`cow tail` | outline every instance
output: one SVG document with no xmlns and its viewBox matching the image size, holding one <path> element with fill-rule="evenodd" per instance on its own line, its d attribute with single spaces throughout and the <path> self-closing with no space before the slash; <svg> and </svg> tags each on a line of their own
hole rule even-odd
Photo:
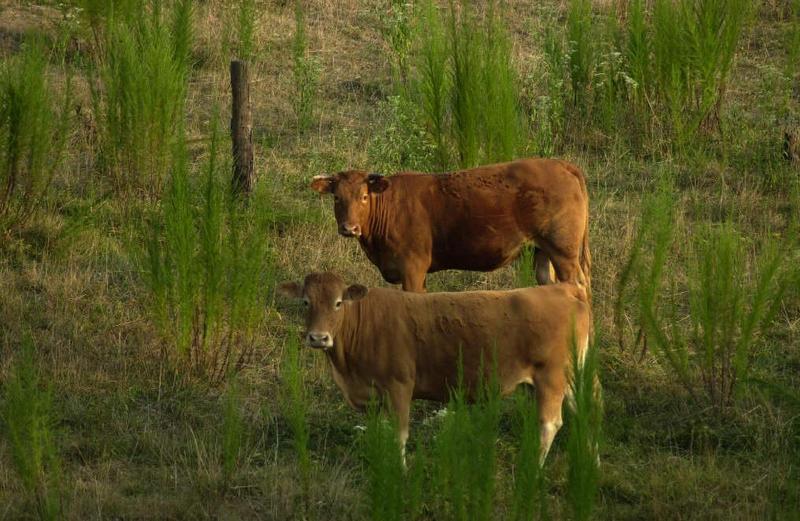
<svg viewBox="0 0 800 521">
<path fill-rule="evenodd" d="M 585 225 L 579 262 L 584 279 L 583 282 L 585 286 L 589 303 L 591 304 L 592 297 L 591 286 L 591 256 L 589 244 L 589 197 L 585 177 L 581 171 L 573 165 L 569 165 L 568 170 L 575 176 L 579 182 L 586 206 L 585 211 Z"/>
</svg>

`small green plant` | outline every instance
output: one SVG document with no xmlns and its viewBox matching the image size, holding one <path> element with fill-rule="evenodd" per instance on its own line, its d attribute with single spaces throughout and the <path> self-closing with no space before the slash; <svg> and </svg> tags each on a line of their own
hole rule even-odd
<svg viewBox="0 0 800 521">
<path fill-rule="evenodd" d="M 376 521 L 399 521 L 405 518 L 405 482 L 403 458 L 398 440 L 396 418 L 387 419 L 381 412 L 379 401 L 372 399 L 367 410 L 367 423 L 362 442 L 367 474 L 368 499 L 371 518 Z"/>
<path fill-rule="evenodd" d="M 159 194 L 173 162 L 171 155 L 181 135 L 190 65 L 192 3 L 188 0 L 176 2 L 171 12 L 171 24 L 161 11 L 159 2 L 142 1 L 137 2 L 138 9 L 112 8 L 96 22 L 102 24 L 98 33 L 98 62 L 94 73 L 99 81 L 91 83 L 94 108 L 98 120 L 99 161 L 101 169 L 119 191 L 141 191 L 152 197 Z"/>
<path fill-rule="evenodd" d="M 569 426 L 567 442 L 567 453 L 569 464 L 567 487 L 567 501 L 573 514 L 573 520 L 587 520 L 592 518 L 599 486 L 599 455 L 598 450 L 602 421 L 602 408 L 597 370 L 597 350 L 591 345 L 586 346 L 586 353 L 580 354 L 577 339 L 573 339 L 570 353 L 573 373 L 570 385 L 572 407 L 566 407 Z"/>
<path fill-rule="evenodd" d="M 519 441 L 519 446 L 515 462 L 513 493 L 511 502 L 512 512 L 511 519 L 518 521 L 529 521 L 537 517 L 547 519 L 545 477 L 542 467 L 539 465 L 540 453 L 540 431 L 537 405 L 530 392 L 516 393 L 514 413 L 516 435 Z"/>
<path fill-rule="evenodd" d="M 295 31 L 292 43 L 293 59 L 293 74 L 295 91 L 294 104 L 294 110 L 299 130 L 303 132 L 309 129 L 314 123 L 316 116 L 317 93 L 319 84 L 320 70 L 320 64 L 316 59 L 309 55 L 306 31 L 305 11 L 301 0 L 295 0 Z"/>
<path fill-rule="evenodd" d="M 282 400 L 283 412 L 291 428 L 293 439 L 293 445 L 297 456 L 303 493 L 302 497 L 306 510 L 310 500 L 311 463 L 309 448 L 308 407 L 307 391 L 303 380 L 302 357 L 302 348 L 296 335 L 290 335 L 284 351 L 283 372 L 283 395 Z"/>
<path fill-rule="evenodd" d="M 203 186 L 192 185 L 186 149 L 180 144 L 173 154 L 176 159 L 160 209 L 153 212 L 143 227 L 141 242 L 135 245 L 149 293 L 152 315 L 168 347 L 168 357 L 188 375 L 202 375 L 212 386 L 220 383 L 229 371 L 239 369 L 254 350 L 256 329 L 263 319 L 263 305 L 269 273 L 269 251 L 262 237 L 263 228 L 268 226 L 269 212 L 262 204 L 264 198 L 256 197 L 244 208 L 229 193 L 227 180 L 230 170 L 218 157 L 218 135 L 215 128 L 212 136 Z"/>
<path fill-rule="evenodd" d="M 572 96 L 572 104 L 585 113 L 588 103 L 588 91 L 591 87 L 596 61 L 596 38 L 592 22 L 591 4 L 590 0 L 570 0 L 568 5 L 567 18 L 567 29 L 568 67 Z"/>
<path fill-rule="evenodd" d="M 632 287 L 635 292 L 634 300 L 643 331 L 654 346 L 660 362 L 671 370 L 692 397 L 702 404 L 710 405 L 719 412 L 731 405 L 751 377 L 753 360 L 757 355 L 757 340 L 761 332 L 771 321 L 790 283 L 790 272 L 782 265 L 787 253 L 769 240 L 761 244 L 761 255 L 748 258 L 744 240 L 730 224 L 701 227 L 696 234 L 688 255 L 682 262 L 689 277 L 687 292 L 677 285 L 677 281 L 661 281 L 675 236 L 673 207 L 669 195 L 661 194 L 647 201 L 637 237 L 619 282 L 617 311 L 621 309 L 623 296 Z M 796 242 L 790 236 L 785 242 L 789 252 Z M 748 282 L 748 271 L 753 271 L 752 282 Z"/>
<path fill-rule="evenodd" d="M 5 232 L 24 224 L 38 207 L 49 186 L 54 173 L 61 164 L 69 131 L 68 109 L 71 97 L 71 83 L 68 79 L 60 113 L 53 108 L 53 88 L 46 75 L 47 55 L 43 43 L 33 40 L 27 40 L 20 55 L 4 60 L 0 66 L 0 232 Z"/>
<path fill-rule="evenodd" d="M 383 33 L 391 49 L 392 71 L 395 80 L 401 88 L 407 85 L 409 74 L 409 58 L 415 36 L 413 24 L 414 3 L 407 0 L 390 0 L 390 9 L 383 17 Z"/>
<path fill-rule="evenodd" d="M 14 466 L 26 492 L 34 504 L 39 519 L 46 520 L 60 519 L 63 514 L 63 493 L 60 469 L 61 465 L 55 438 L 52 392 L 48 387 L 42 385 L 35 361 L 35 348 L 30 335 L 26 333 L 16 360 L 3 387 L 4 395 L 1 413 L 5 436 L 8 441 Z"/>
<path fill-rule="evenodd" d="M 238 5 L 237 30 L 238 40 L 238 58 L 245 61 L 250 61 L 254 55 L 254 31 L 256 19 L 256 15 L 255 0 L 239 0 Z"/>
<path fill-rule="evenodd" d="M 496 376 L 487 381 L 482 379 L 476 388 L 468 390 L 461 383 L 453 390 L 447 413 L 444 418 L 433 447 L 433 478 L 440 495 L 435 502 L 436 518 L 460 520 L 493 520 L 496 467 L 496 442 L 498 434 L 500 414 L 500 396 Z M 467 405 L 468 392 L 473 394 L 475 404 Z M 460 376 L 459 383 L 464 381 Z"/>
<path fill-rule="evenodd" d="M 513 159 L 521 147 L 525 132 L 520 104 L 517 73 L 513 64 L 511 42 L 497 6 L 491 1 L 484 11 L 469 2 L 459 5 L 450 1 L 447 13 L 442 13 L 435 2 L 427 0 L 418 6 L 415 23 L 418 44 L 411 51 L 409 71 L 410 82 L 399 89 L 399 95 L 420 108 L 418 115 L 434 146 L 436 166 L 443 171 L 455 166 L 465 167 Z"/>
</svg>

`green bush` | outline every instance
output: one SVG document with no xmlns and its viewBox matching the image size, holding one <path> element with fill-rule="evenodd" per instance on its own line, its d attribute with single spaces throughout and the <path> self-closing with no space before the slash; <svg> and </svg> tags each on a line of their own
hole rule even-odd
<svg viewBox="0 0 800 521">
<path fill-rule="evenodd" d="M 666 267 L 675 240 L 674 205 L 668 192 L 650 198 L 645 205 L 635 242 L 619 281 L 617 309 L 618 317 L 624 306 L 623 301 L 632 289 L 634 305 L 643 331 L 656 349 L 658 360 L 673 373 L 693 398 L 702 405 L 710 405 L 718 412 L 731 405 L 752 376 L 753 359 L 758 355 L 757 339 L 772 319 L 791 280 L 791 273 L 782 263 L 796 242 L 790 237 L 782 249 L 768 239 L 760 245 L 761 255 L 749 257 L 744 238 L 730 224 L 701 227 L 696 233 L 685 258 L 671 259 L 672 265 L 668 271 Z M 664 273 L 687 272 L 689 281 L 684 288 L 675 279 L 663 281 Z"/>
<path fill-rule="evenodd" d="M 160 208 L 152 212 L 142 231 L 142 241 L 137 245 L 142 272 L 149 291 L 149 301 L 153 318 L 168 348 L 168 356 L 187 374 L 201 375 L 213 385 L 219 383 L 231 369 L 239 369 L 255 348 L 255 332 L 263 320 L 266 289 L 269 283 L 270 252 L 263 238 L 271 213 L 263 206 L 264 198 L 255 194 L 247 207 L 242 207 L 228 191 L 229 164 L 218 160 L 218 139 L 216 130 L 212 137 L 202 186 L 192 185 L 186 149 L 179 144 L 173 153 L 175 160 Z"/>
<path fill-rule="evenodd" d="M 592 519 L 599 487 L 599 457 L 598 448 L 600 439 L 602 422 L 602 407 L 598 377 L 597 350 L 592 345 L 588 345 L 583 364 L 578 353 L 577 339 L 573 339 L 571 351 L 571 361 L 573 369 L 573 376 L 570 384 L 573 406 L 567 408 L 568 431 L 567 444 L 567 454 L 569 465 L 567 480 L 567 501 L 575 520 L 585 520 Z"/>
<path fill-rule="evenodd" d="M 52 393 L 50 388 L 42 385 L 35 361 L 35 348 L 29 335 L 25 335 L 20 352 L 3 387 L 4 396 L 0 413 L 2 417 L 5 437 L 10 448 L 13 464 L 26 492 L 34 504 L 39 519 L 46 520 L 60 519 L 63 515 L 63 493 L 60 469 L 61 465 L 55 438 Z"/>
<path fill-rule="evenodd" d="M 112 2 L 108 11 L 97 10 L 98 55 L 95 74 L 99 84 L 92 83 L 93 104 L 98 121 L 99 161 L 101 169 L 118 191 L 141 191 L 152 197 L 159 194 L 173 162 L 171 154 L 181 137 L 179 133 L 185 113 L 185 101 L 190 68 L 192 4 L 190 0 L 177 1 L 170 12 L 171 18 L 161 11 L 159 1 L 130 0 L 131 2 Z M 122 8 L 134 4 L 136 8 Z"/>
<path fill-rule="evenodd" d="M 305 23 L 305 11 L 301 0 L 295 0 L 295 31 L 292 42 L 293 60 L 294 99 L 293 105 L 298 128 L 301 132 L 308 130 L 314 123 L 316 119 L 317 94 L 319 85 L 320 67 L 319 61 L 309 55 Z"/>
<path fill-rule="evenodd" d="M 405 518 L 405 507 L 404 498 L 406 494 L 403 457 L 398 440 L 398 431 L 395 418 L 387 419 L 381 413 L 379 401 L 372 400 L 368 407 L 366 428 L 362 442 L 362 449 L 366 465 L 368 501 L 371 519 L 378 521 L 399 521 Z"/>
<path fill-rule="evenodd" d="M 419 5 L 415 18 L 418 44 L 411 51 L 409 62 L 409 83 L 397 92 L 411 105 L 419 107 L 420 126 L 426 130 L 435 149 L 436 169 L 445 170 L 455 167 L 467 167 L 513 159 L 521 148 L 525 134 L 521 109 L 517 74 L 513 64 L 511 42 L 495 3 L 491 1 L 485 10 L 479 9 L 469 1 L 459 6 L 450 1 L 447 13 L 442 13 L 435 2 L 427 0 Z"/>
<path fill-rule="evenodd" d="M 434 499 L 433 506 L 437 519 L 468 520 L 489 520 L 494 518 L 494 504 L 496 481 L 496 441 L 498 436 L 500 415 L 500 396 L 496 378 L 489 382 L 483 381 L 473 391 L 475 404 L 467 405 L 467 390 L 460 384 L 454 390 L 440 429 L 436 436 L 432 453 L 432 475 L 437 495 Z"/>
<path fill-rule="evenodd" d="M 4 60 L 0 66 L 0 232 L 6 232 L 25 223 L 36 210 L 47 190 L 55 171 L 60 166 L 69 132 L 68 123 L 68 113 L 71 96 L 70 81 L 66 86 L 62 109 L 58 113 L 53 107 L 54 92 L 51 82 L 46 76 L 47 54 L 42 43 L 29 39 L 19 55 Z"/>
<path fill-rule="evenodd" d="M 537 517 L 541 519 L 547 519 L 547 502 L 546 483 L 543 468 L 539 465 L 540 455 L 540 430 L 537 405 L 531 392 L 516 393 L 515 400 L 515 433 L 519 440 L 519 445 L 515 462 L 514 478 L 511 505 L 512 514 L 511 519 L 518 521 L 529 521 Z"/>
</svg>

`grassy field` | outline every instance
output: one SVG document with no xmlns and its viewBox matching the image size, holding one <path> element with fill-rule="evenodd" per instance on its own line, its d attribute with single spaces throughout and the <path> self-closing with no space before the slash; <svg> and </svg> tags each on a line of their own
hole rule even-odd
<svg viewBox="0 0 800 521">
<path fill-rule="evenodd" d="M 433 21 L 426 2 L 327 0 L 166 1 L 159 18 L 132 1 L 67 2 L 0 1 L 2 195 L 16 163 L 24 174 L 9 205 L 0 198 L 0 519 L 388 519 L 391 504 L 416 519 L 525 519 L 518 488 L 527 483 L 537 502 L 530 512 L 551 519 L 800 519 L 800 256 L 796 227 L 800 213 L 800 166 L 782 157 L 784 133 L 800 133 L 800 4 L 795 0 L 677 2 L 682 5 L 725 5 L 742 15 L 719 28 L 711 21 L 686 37 L 670 37 L 679 23 L 661 1 L 521 1 L 463 7 L 458 23 L 487 36 L 467 42 L 461 59 L 484 64 L 491 76 L 435 75 L 450 31 L 458 31 L 442 1 L 440 29 L 417 32 L 414 20 Z M 540 475 L 526 475 L 518 456 L 532 453 L 518 396 L 500 403 L 497 418 L 486 403 L 465 416 L 439 415 L 437 405 L 416 402 L 412 410 L 408 475 L 380 462 L 382 422 L 348 408 L 321 354 L 298 347 L 301 307 L 275 296 L 274 285 L 324 269 L 369 286 L 386 285 L 354 241 L 337 236 L 331 202 L 308 189 L 311 176 L 352 167 L 388 173 L 409 168 L 437 171 L 509 156 L 555 155 L 572 161 L 586 172 L 591 202 L 592 274 L 597 357 L 604 398 L 599 470 L 594 498 L 578 497 L 569 416 Z M 257 188 L 246 207 L 228 202 L 229 61 L 246 55 L 251 66 Z M 429 291 L 510 288 L 530 282 L 530 271 L 518 264 L 490 273 L 444 272 L 429 276 Z M 476 471 L 471 507 L 457 511 L 458 494 L 447 496 L 447 442 L 468 452 L 493 453 L 492 461 Z M 445 116 L 434 100 L 451 88 L 473 93 L 493 118 L 471 120 L 462 97 Z M 496 436 L 472 442 L 457 437 L 460 420 L 486 423 Z M 405 490 L 398 498 L 375 481 L 382 475 Z M 646 345 L 635 341 L 640 325 L 648 333 Z M 678 59 L 693 52 L 697 61 L 682 66 Z M 719 35 L 741 22 L 739 36 Z M 702 54 L 719 43 L 721 58 Z M 31 160 L 12 163 L 10 149 Z M 420 88 L 419 77 L 444 81 Z M 636 32 L 639 13 L 650 29 Z"/>
</svg>

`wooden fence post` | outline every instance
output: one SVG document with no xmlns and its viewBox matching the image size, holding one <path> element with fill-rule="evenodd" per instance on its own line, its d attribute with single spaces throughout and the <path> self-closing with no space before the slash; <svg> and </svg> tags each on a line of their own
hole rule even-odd
<svg viewBox="0 0 800 521">
<path fill-rule="evenodd" d="M 232 101 L 231 131 L 233 159 L 233 173 L 232 186 L 234 193 L 239 194 L 249 195 L 252 190 L 254 182 L 254 161 L 252 141 L 252 120 L 249 85 L 249 74 L 247 65 L 244 61 L 234 60 L 230 65 Z"/>
</svg>

